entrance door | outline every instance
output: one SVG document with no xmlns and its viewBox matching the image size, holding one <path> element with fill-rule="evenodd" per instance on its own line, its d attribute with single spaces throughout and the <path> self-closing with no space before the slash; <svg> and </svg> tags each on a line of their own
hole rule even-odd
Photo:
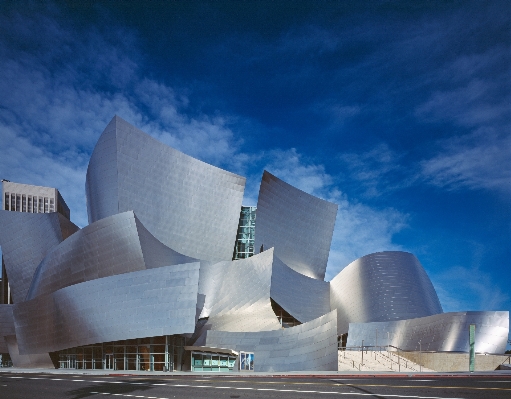
<svg viewBox="0 0 511 399">
<path fill-rule="evenodd" d="M 105 354 L 105 369 L 112 370 L 114 369 L 114 358 L 113 354 Z"/>
</svg>

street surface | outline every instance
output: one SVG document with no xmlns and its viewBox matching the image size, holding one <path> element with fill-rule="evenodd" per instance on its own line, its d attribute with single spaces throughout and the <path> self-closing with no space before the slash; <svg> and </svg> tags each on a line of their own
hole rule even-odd
<svg viewBox="0 0 511 399">
<path fill-rule="evenodd" d="M 451 399 L 455 398 L 474 399 L 511 398 L 511 374 L 503 375 L 481 376 L 464 374 L 459 376 L 437 376 L 427 375 L 414 377 L 381 375 L 371 376 L 327 376 L 295 377 L 230 375 L 226 376 L 204 375 L 172 375 L 150 376 L 59 374 L 0 372 L 0 399 L 21 399 L 34 398 L 51 399 L 120 398 L 164 399 L 179 398 L 232 398 L 236 399 L 263 398 L 287 398 L 291 399 L 316 398 L 374 398 Z"/>
</svg>

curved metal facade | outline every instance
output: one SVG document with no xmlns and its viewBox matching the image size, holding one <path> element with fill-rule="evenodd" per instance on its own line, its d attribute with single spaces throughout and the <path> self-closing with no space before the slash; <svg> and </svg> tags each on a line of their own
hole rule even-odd
<svg viewBox="0 0 511 399">
<path fill-rule="evenodd" d="M 454 312 L 413 319 L 396 321 L 367 323 L 351 323 L 349 327 L 347 346 L 360 346 L 363 339 L 366 345 L 374 345 L 378 335 L 378 345 L 392 345 L 404 350 L 417 351 L 421 349 L 425 351 L 444 351 L 469 352 L 469 324 L 475 324 L 475 352 L 482 353 L 502 354 L 505 350 L 509 332 L 509 311 L 472 311 L 470 312 Z"/>
<path fill-rule="evenodd" d="M 271 298 L 296 319 L 303 323 L 310 321 L 330 312 L 330 286 L 328 282 L 311 278 L 295 271 L 286 265 L 275 256 L 273 263 L 271 282 Z"/>
<path fill-rule="evenodd" d="M 6 336 L 13 335 L 15 334 L 13 312 L 13 305 L 0 304 L 0 353 L 7 353 L 8 351 L 7 343 L 4 338 Z"/>
<path fill-rule="evenodd" d="M 200 264 L 196 262 L 128 273 L 93 280 L 63 288 L 53 293 L 40 296 L 32 300 L 14 305 L 14 319 L 20 354 L 33 354 L 58 351 L 66 348 L 103 342 L 144 337 L 178 334 L 194 333 Z"/>
<path fill-rule="evenodd" d="M 228 262 L 220 289 L 221 294 L 216 299 L 211 309 L 206 329 L 229 331 L 259 331 L 281 329 L 280 324 L 271 306 L 270 295 L 272 268 L 274 260 L 274 252 L 272 248 L 262 253 L 246 259 Z"/>
<path fill-rule="evenodd" d="M 130 211 L 102 219 L 86 227 L 67 239 L 48 253 L 37 269 L 27 296 L 27 301 L 38 296 L 51 293 L 65 287 L 91 280 L 134 271 L 193 262 L 198 261 L 182 255 L 163 245 L 144 228 L 134 213 Z"/>
<path fill-rule="evenodd" d="M 78 230 L 78 227 L 58 213 L 35 213 L 13 212 L 0 210 L 0 243 L 14 303 L 24 301 L 28 291 L 35 271 L 37 267 L 47 253 L 74 232 Z"/>
<path fill-rule="evenodd" d="M 163 144 L 116 116 L 109 124 L 100 138 L 91 157 L 87 172 L 86 189 L 90 223 L 118 213 L 133 210 L 147 229 L 162 243 L 187 256 L 204 260 L 231 260 L 245 184 L 245 178 L 223 170 L 193 158 Z"/>
<path fill-rule="evenodd" d="M 257 217 L 255 233 L 255 252 L 258 253 L 262 244 L 264 249 L 274 247 L 276 256 L 292 269 L 306 276 L 322 280 L 324 279 L 334 227 L 338 206 L 334 204 L 308 194 L 282 181 L 265 170 L 261 182 L 257 206 Z"/>
<path fill-rule="evenodd" d="M 295 327 L 271 331 L 240 333 L 219 331 L 207 331 L 206 346 L 232 349 L 236 351 L 243 351 L 254 352 L 254 371 L 270 372 L 289 371 L 338 371 L 337 329 L 336 312 L 331 312 L 319 318 Z"/>
<path fill-rule="evenodd" d="M 348 333 L 349 323 L 360 323 L 398 320 L 422 317 L 442 313 L 442 309 L 435 290 L 428 276 L 415 256 L 406 252 L 380 252 L 365 256 L 353 262 L 341 271 L 330 283 L 331 292 L 330 294 L 331 308 L 338 310 L 338 334 Z"/>
</svg>

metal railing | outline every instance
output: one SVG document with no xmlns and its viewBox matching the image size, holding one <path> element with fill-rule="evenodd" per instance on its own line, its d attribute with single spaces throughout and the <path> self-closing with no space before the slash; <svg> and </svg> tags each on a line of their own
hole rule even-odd
<svg viewBox="0 0 511 399">
<path fill-rule="evenodd" d="M 338 350 L 343 351 L 361 352 L 361 360 L 357 367 L 354 360 L 350 359 L 354 368 L 360 370 L 363 365 L 364 367 L 364 351 L 367 357 L 369 352 L 375 356 L 375 360 L 383 366 L 388 367 L 388 365 L 384 365 L 377 357 L 390 363 L 390 369 L 400 372 L 401 370 L 401 366 L 403 363 L 403 368 L 417 372 L 417 371 L 421 372 L 423 366 L 421 361 L 419 359 L 419 363 L 412 362 L 407 359 L 400 356 L 400 352 L 416 352 L 414 351 L 406 351 L 392 345 L 377 346 L 373 345 L 367 345 L 344 347 L 339 342 Z M 419 370 L 413 367 L 411 363 L 419 365 Z M 421 359 L 422 352 L 421 350 L 418 355 Z"/>
</svg>

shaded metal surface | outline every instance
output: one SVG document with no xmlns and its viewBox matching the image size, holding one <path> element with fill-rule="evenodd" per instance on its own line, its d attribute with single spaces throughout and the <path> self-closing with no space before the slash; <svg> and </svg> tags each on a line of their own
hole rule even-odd
<svg viewBox="0 0 511 399">
<path fill-rule="evenodd" d="M 351 323 L 349 327 L 347 346 L 360 346 L 363 339 L 365 345 L 375 345 L 378 336 L 378 345 L 392 345 L 404 350 L 417 351 L 421 349 L 425 351 L 452 351 L 469 352 L 469 324 L 475 324 L 475 351 L 479 353 L 503 354 L 506 348 L 509 331 L 509 311 L 469 311 L 446 313 L 425 317 L 406 320 L 368 323 Z"/>
<path fill-rule="evenodd" d="M 254 352 L 254 370 L 267 372 L 286 371 L 336 371 L 338 367 L 337 330 L 336 312 L 334 311 L 321 317 L 298 326 L 273 331 L 251 332 L 240 333 L 219 331 L 207 331 L 206 346 L 226 348 L 238 351 Z"/>
<path fill-rule="evenodd" d="M 67 236 L 79 228 L 59 213 L 36 213 L 14 212 L 0 210 L 0 243 L 14 303 L 24 301 L 30 286 L 35 270 L 46 254 L 60 243 Z"/>
<path fill-rule="evenodd" d="M 142 223 L 158 240 L 182 254 L 203 260 L 231 260 L 245 183 L 245 178 L 223 170 L 193 158 L 163 144 L 116 116 L 105 129 L 96 146 L 89 162 L 86 181 L 86 190 L 90 223 L 117 213 L 134 210 Z"/>
<path fill-rule="evenodd" d="M 292 269 L 307 276 L 322 280 L 324 279 L 334 227 L 338 206 L 304 192 L 279 179 L 268 172 L 264 171 L 261 182 L 257 206 L 257 217 L 255 235 L 255 253 L 259 252 L 262 244 L 265 249 L 274 247 L 276 256 Z"/>
<path fill-rule="evenodd" d="M 53 369 L 54 366 L 48 353 L 32 354 L 20 354 L 19 351 L 17 340 L 15 335 L 10 335 L 5 337 L 6 345 L 7 343 L 8 351 L 10 356 L 14 367 L 29 368 L 38 368 Z"/>
<path fill-rule="evenodd" d="M 408 319 L 427 316 L 442 313 L 442 309 L 435 290 L 423 267 L 414 255 L 406 252 L 389 251 L 367 255 L 353 262 L 342 270 L 330 283 L 330 292 L 331 309 L 338 309 L 338 335 L 348 332 L 349 323 L 360 323 Z"/>
<path fill-rule="evenodd" d="M 295 271 L 283 263 L 279 258 L 274 256 L 271 281 L 271 298 L 275 301 L 285 310 L 296 319 L 303 323 L 310 321 L 330 312 L 330 286 L 328 282 L 311 278 Z"/>
<path fill-rule="evenodd" d="M 52 352 L 67 348 L 109 341 L 175 334 L 193 333 L 195 325 L 196 307 L 200 264 L 196 262 L 133 272 L 89 281 L 63 288 L 53 293 L 40 296 L 32 300 L 14 305 L 14 319 L 20 354 L 26 354 Z"/>
<path fill-rule="evenodd" d="M 0 304 L 0 353 L 7 353 L 8 351 L 7 344 L 3 337 L 15 334 L 13 314 L 13 305 Z"/>
<path fill-rule="evenodd" d="M 130 211 L 115 215 L 98 221 L 82 229 L 54 248 L 48 253 L 37 269 L 27 296 L 27 300 L 56 291 L 67 286 L 91 280 L 134 271 L 193 262 L 198 261 L 182 255 L 165 246 L 150 234 L 139 221 L 134 213 Z"/>
</svg>

